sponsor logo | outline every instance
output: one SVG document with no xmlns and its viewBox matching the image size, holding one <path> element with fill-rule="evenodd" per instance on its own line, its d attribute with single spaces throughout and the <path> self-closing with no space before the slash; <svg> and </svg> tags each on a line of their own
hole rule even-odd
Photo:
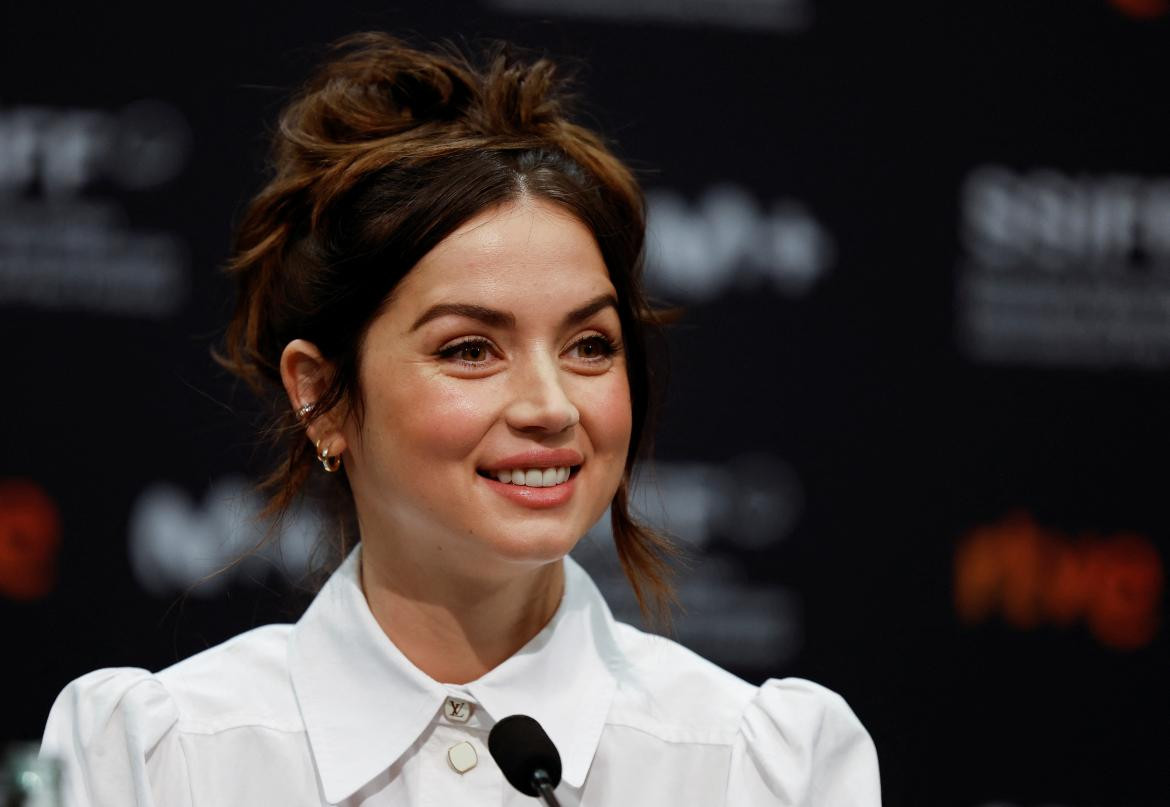
<svg viewBox="0 0 1170 807">
<path fill-rule="evenodd" d="M 144 100 L 130 104 L 118 113 L 82 108 L 55 109 L 36 107 L 18 107 L 0 111 L 0 191 L 8 195 L 36 190 L 46 197 L 75 195 L 103 181 L 108 181 L 123 189 L 137 191 L 160 187 L 176 177 L 185 165 L 190 148 L 190 132 L 181 114 L 168 104 L 153 100 Z"/>
<path fill-rule="evenodd" d="M 179 112 L 163 102 L 147 100 L 131 104 L 117 114 L 96 109 L 23 107 L 0 109 L 0 274 L 0 304 L 74 310 L 155 318 L 172 314 L 188 295 L 187 247 L 174 233 L 139 230 L 131 226 L 115 195 L 155 190 L 174 179 L 186 165 L 191 143 L 190 131 Z"/>
<path fill-rule="evenodd" d="M 0 479 L 0 596 L 19 601 L 30 601 L 44 598 L 52 592 L 57 582 L 57 560 L 62 538 L 60 516 L 56 504 L 43 488 L 28 479 Z"/>
<path fill-rule="evenodd" d="M 775 583 L 761 584 L 745 580 L 738 565 L 713 557 L 704 557 L 693 569 L 680 576 L 675 587 L 682 607 L 675 615 L 671 626 L 673 638 L 716 664 L 741 670 L 768 671 L 773 675 L 797 657 L 804 644 L 804 617 L 803 600 L 799 592 Z M 615 617 L 620 621 L 636 625 L 642 623 L 642 615 L 628 581 L 614 559 L 602 562 L 587 552 L 575 552 L 574 556 L 591 575 Z"/>
<path fill-rule="evenodd" d="M 1149 537 L 1131 531 L 1104 535 L 1088 534 L 1073 536 L 1041 526 L 1027 513 L 1016 513 L 995 524 L 975 528 L 959 541 L 955 555 L 955 604 L 959 618 L 966 624 L 979 624 L 997 615 L 1014 628 L 1027 631 L 1044 626 L 1069 626 L 1082 623 L 1101 645 L 1120 650 L 1134 650 L 1150 645 L 1159 631 L 1165 577 L 1162 559 Z"/>
<path fill-rule="evenodd" d="M 1093 367 L 1125 366 L 1162 367 L 1170 364 L 1170 222 L 1170 177 L 1144 177 L 1132 175 L 1071 175 L 1047 168 L 1021 173 L 998 166 L 983 166 L 971 172 L 961 188 L 961 239 L 965 254 L 958 272 L 958 340 L 961 349 L 974 360 L 992 363 Z"/>
<path fill-rule="evenodd" d="M 198 596 L 214 596 L 232 582 L 263 584 L 270 571 L 281 572 L 294 579 L 308 570 L 316 538 L 320 533 L 320 521 L 314 512 L 305 507 L 288 513 L 269 542 L 264 541 L 270 525 L 261 519 L 262 500 L 244 477 L 233 476 L 216 480 L 198 502 L 177 486 L 164 482 L 153 483 L 137 497 L 129 521 L 129 554 L 134 575 L 141 588 L 157 596 L 187 591 Z"/>
<path fill-rule="evenodd" d="M 657 189 L 648 193 L 647 282 L 653 292 L 700 301 L 713 299 L 733 288 L 752 290 L 763 287 L 786 297 L 800 297 L 808 293 L 829 270 L 835 258 L 836 248 L 826 228 L 797 200 L 781 199 L 764 210 L 750 193 L 735 185 L 723 185 L 711 188 L 692 203 L 673 191 Z"/>
<path fill-rule="evenodd" d="M 630 495 L 631 512 L 642 522 L 671 537 L 691 550 L 705 550 L 716 542 L 742 550 L 757 550 L 774 546 L 787 538 L 799 519 L 804 504 L 803 488 L 794 470 L 779 457 L 763 454 L 746 454 L 721 463 L 679 462 L 656 462 L 637 471 Z M 612 534 L 608 518 L 604 518 L 589 533 L 590 538 L 612 545 Z"/>
<path fill-rule="evenodd" d="M 671 537 L 693 555 L 704 558 L 680 576 L 677 588 L 684 611 L 678 614 L 673 625 L 675 638 L 711 660 L 740 669 L 777 669 L 797 656 L 803 644 L 803 612 L 800 594 L 775 583 L 759 584 L 746 579 L 741 568 L 727 554 L 764 549 L 784 542 L 795 526 L 803 509 L 803 489 L 794 471 L 776 456 L 751 454 L 724 463 L 658 462 L 640 470 L 631 491 L 631 509 L 638 520 Z M 642 620 L 638 605 L 617 559 L 608 512 L 574 550 L 574 557 L 588 570 L 617 618 L 637 625 Z"/>
</svg>

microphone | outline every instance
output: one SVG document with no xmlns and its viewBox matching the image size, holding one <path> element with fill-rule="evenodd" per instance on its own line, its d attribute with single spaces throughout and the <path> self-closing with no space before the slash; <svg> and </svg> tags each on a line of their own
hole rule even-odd
<svg viewBox="0 0 1170 807">
<path fill-rule="evenodd" d="M 561 780 L 562 768 L 560 756 L 555 746 L 537 721 L 529 716 L 517 714 L 503 718 L 491 729 L 488 739 L 489 752 L 510 784 L 525 795 L 541 798 L 547 807 L 560 807 L 553 791 Z"/>
</svg>

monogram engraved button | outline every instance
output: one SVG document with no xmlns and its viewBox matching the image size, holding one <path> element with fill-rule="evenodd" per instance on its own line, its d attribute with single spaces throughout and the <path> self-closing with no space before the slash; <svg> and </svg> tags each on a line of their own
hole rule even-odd
<svg viewBox="0 0 1170 807">
<path fill-rule="evenodd" d="M 462 775 L 476 766 L 478 761 L 477 753 L 471 743 L 465 741 L 452 746 L 448 751 L 448 759 L 451 766 L 456 772 Z"/>
<path fill-rule="evenodd" d="M 450 721 L 461 723 L 466 723 L 470 717 L 473 707 L 469 702 L 450 697 L 444 701 L 444 714 Z"/>
</svg>

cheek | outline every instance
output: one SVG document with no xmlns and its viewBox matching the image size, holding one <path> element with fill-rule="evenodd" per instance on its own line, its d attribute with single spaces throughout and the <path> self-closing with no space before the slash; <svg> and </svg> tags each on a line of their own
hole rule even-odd
<svg viewBox="0 0 1170 807">
<path fill-rule="evenodd" d="M 439 459 L 462 459 L 474 451 L 493 422 L 494 410 L 488 392 L 475 384 L 460 383 L 452 379 L 415 377 L 384 390 L 385 396 L 370 407 L 371 411 L 382 413 L 380 428 L 385 444 L 381 449 L 413 460 Z"/>
<path fill-rule="evenodd" d="M 599 453 L 617 455 L 623 464 L 628 451 L 632 425 L 632 410 L 628 383 L 623 371 L 606 377 L 611 383 L 593 385 L 587 394 L 581 407 L 582 420 L 588 431 L 595 450 Z"/>
</svg>

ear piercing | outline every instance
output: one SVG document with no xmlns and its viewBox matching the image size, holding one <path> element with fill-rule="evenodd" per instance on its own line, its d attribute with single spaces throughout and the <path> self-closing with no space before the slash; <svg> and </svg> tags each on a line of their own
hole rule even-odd
<svg viewBox="0 0 1170 807">
<path fill-rule="evenodd" d="M 330 455 L 329 447 L 321 448 L 321 440 L 316 440 L 317 458 L 326 472 L 330 473 L 334 473 L 339 470 L 341 463 L 341 455 L 335 456 Z"/>
<path fill-rule="evenodd" d="M 324 448 L 321 447 L 322 440 L 318 439 L 315 444 L 317 451 L 317 459 L 321 464 L 324 470 L 329 473 L 334 473 L 339 470 L 341 463 L 341 455 L 334 456 L 330 454 L 330 450 L 328 446 Z M 312 402 L 304 404 L 297 409 L 296 414 L 297 420 L 303 423 L 313 411 L 316 404 Z"/>
</svg>

